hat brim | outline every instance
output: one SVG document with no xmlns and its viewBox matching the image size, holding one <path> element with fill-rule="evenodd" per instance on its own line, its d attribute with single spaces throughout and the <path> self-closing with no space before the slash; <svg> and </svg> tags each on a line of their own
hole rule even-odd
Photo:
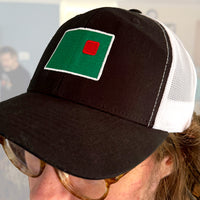
<svg viewBox="0 0 200 200">
<path fill-rule="evenodd" d="M 128 171 L 132 169 L 150 155 L 167 137 L 168 133 L 163 131 L 151 129 L 141 125 L 96 109 L 60 98 L 44 94 L 29 92 L 10 99 L 0 104 L 0 134 L 24 148 L 49 164 L 59 169 L 76 176 L 92 179 L 101 179 L 113 177 Z"/>
</svg>

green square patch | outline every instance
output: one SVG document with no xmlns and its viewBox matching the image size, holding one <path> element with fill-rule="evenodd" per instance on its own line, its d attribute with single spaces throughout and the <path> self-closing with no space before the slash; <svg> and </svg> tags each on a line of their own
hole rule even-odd
<svg viewBox="0 0 200 200">
<path fill-rule="evenodd" d="M 43 69 L 49 70 L 58 71 L 67 73 L 95 80 L 99 80 L 103 71 L 103 69 L 110 51 L 113 42 L 115 37 L 113 34 L 107 33 L 100 31 L 87 28 L 78 28 L 74 29 L 67 30 L 61 39 L 51 57 L 46 65 Z"/>
</svg>

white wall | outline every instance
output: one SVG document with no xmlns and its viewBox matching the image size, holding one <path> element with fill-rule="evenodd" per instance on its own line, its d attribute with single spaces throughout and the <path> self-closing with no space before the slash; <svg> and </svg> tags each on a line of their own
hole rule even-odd
<svg viewBox="0 0 200 200">
<path fill-rule="evenodd" d="M 102 7 L 117 7 L 118 5 L 116 0 L 98 0 L 100 1 L 88 0 L 83 1 L 77 0 L 61 0 L 60 3 L 60 22 L 61 24 L 65 22 L 67 20 L 77 15 L 88 11 L 95 8 Z"/>
</svg>

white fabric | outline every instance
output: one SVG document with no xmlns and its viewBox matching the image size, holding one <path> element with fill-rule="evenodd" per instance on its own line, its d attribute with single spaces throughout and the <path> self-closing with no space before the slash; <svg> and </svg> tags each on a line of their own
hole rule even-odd
<svg viewBox="0 0 200 200">
<path fill-rule="evenodd" d="M 170 72 L 161 102 L 156 116 L 155 121 L 153 128 L 169 132 L 181 132 L 190 126 L 191 120 L 194 108 L 195 97 L 196 87 L 197 78 L 195 68 L 191 58 L 181 42 L 173 32 L 163 24 L 160 22 L 167 32 L 170 39 L 171 44 L 172 48 L 172 64 Z"/>
</svg>

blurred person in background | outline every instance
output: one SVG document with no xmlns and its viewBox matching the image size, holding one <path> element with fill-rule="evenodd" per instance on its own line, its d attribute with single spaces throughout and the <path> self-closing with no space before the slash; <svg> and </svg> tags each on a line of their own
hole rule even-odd
<svg viewBox="0 0 200 200">
<path fill-rule="evenodd" d="M 29 177 L 30 195 L 31 200 L 129 200 L 190 200 L 199 199 L 200 170 L 200 127 L 199 116 L 193 114 L 197 79 L 195 70 L 192 60 L 180 41 L 165 25 L 144 15 L 139 11 L 134 9 L 130 11 L 118 8 L 99 8 L 77 16 L 62 25 L 56 33 L 45 50 L 27 90 L 27 92 L 0 104 L 0 141 L 8 157 L 17 168 Z"/>
<path fill-rule="evenodd" d="M 0 48 L 0 65 L 1 69 L 0 74 L 0 84 L 1 86 L 0 101 L 3 101 L 25 92 L 27 87 L 30 80 L 30 76 L 28 72 L 21 66 L 19 62 L 17 53 L 13 48 L 8 46 L 5 46 Z"/>
</svg>

